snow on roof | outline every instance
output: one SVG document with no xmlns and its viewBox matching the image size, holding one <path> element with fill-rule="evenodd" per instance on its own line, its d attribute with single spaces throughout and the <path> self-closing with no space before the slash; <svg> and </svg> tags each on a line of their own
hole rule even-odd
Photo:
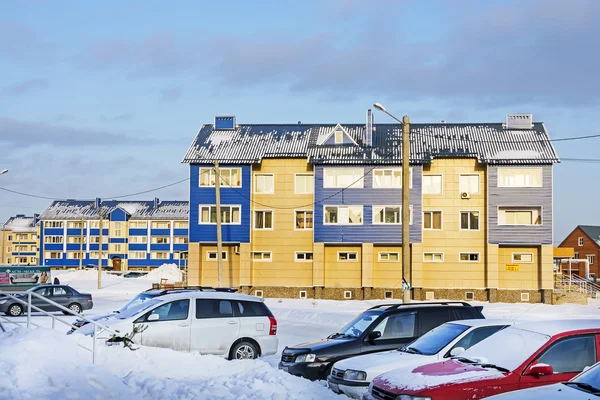
<svg viewBox="0 0 600 400">
<path fill-rule="evenodd" d="M 188 220 L 189 214 L 189 202 L 185 201 L 160 201 L 156 208 L 153 201 L 124 201 L 110 200 L 101 202 L 105 218 L 117 209 L 121 209 L 130 215 L 130 219 L 137 220 Z M 94 220 L 99 219 L 99 209 L 95 205 L 93 201 L 77 200 L 56 200 L 39 216 L 39 220 L 68 220 L 79 219 Z"/>
<path fill-rule="evenodd" d="M 503 325 L 514 325 L 515 321 L 508 319 L 471 319 L 467 320 L 459 320 L 447 322 L 449 323 L 468 326 L 471 327 L 492 326 Z"/>
<path fill-rule="evenodd" d="M 521 329 L 539 333 L 550 336 L 553 336 L 565 332 L 570 332 L 580 330 L 588 330 L 592 329 L 600 331 L 600 319 L 565 319 L 563 320 L 541 321 L 519 323 L 514 327 Z"/>
<path fill-rule="evenodd" d="M 36 221 L 34 217 L 26 217 L 21 215 L 12 217 L 2 226 L 2 230 L 12 231 L 13 232 L 22 233 L 37 232 Z"/>
</svg>

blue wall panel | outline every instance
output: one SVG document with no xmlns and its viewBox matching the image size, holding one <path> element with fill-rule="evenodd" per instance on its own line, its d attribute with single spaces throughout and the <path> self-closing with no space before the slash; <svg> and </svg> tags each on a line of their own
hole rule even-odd
<svg viewBox="0 0 600 400">
<path fill-rule="evenodd" d="M 226 224 L 222 225 L 222 236 L 223 242 L 238 243 L 248 243 L 250 240 L 250 209 L 251 183 L 251 166 L 247 165 L 222 165 L 221 168 L 237 167 L 242 169 L 242 188 L 231 188 L 225 185 L 221 187 L 221 205 L 241 205 L 241 224 L 235 225 Z M 193 163 L 190 167 L 190 217 L 189 242 L 216 242 L 216 225 L 212 224 L 199 224 L 199 207 L 201 204 L 206 205 L 212 205 L 216 204 L 215 188 L 211 187 L 199 187 L 199 169 L 202 167 L 213 167 L 210 165 L 201 166 Z"/>
<path fill-rule="evenodd" d="M 364 166 L 365 175 L 363 188 L 351 188 L 339 193 L 341 188 L 323 188 L 323 167 L 317 166 L 315 170 L 315 200 L 328 199 L 314 205 L 314 241 L 328 243 L 402 243 L 402 225 L 385 225 L 372 223 L 372 206 L 397 205 L 402 205 L 402 189 L 381 189 L 372 187 L 372 167 Z M 422 166 L 413 166 L 413 186 L 410 191 L 410 203 L 413 208 L 413 223 L 410 228 L 411 242 L 418 243 L 422 242 Z M 363 225 L 324 225 L 324 207 L 328 205 L 363 205 Z"/>
<path fill-rule="evenodd" d="M 188 236 L 188 229 L 174 229 L 174 236 Z"/>
<path fill-rule="evenodd" d="M 127 241 L 127 239 L 125 238 L 110 238 L 109 241 L 111 243 L 126 243 Z"/>
<path fill-rule="evenodd" d="M 147 251 L 147 244 L 143 243 L 129 243 L 129 250 L 132 251 Z"/>
<path fill-rule="evenodd" d="M 139 229 L 135 228 L 137 229 L 129 229 L 129 236 L 147 236 L 148 234 L 148 233 L 147 229 Z"/>
<path fill-rule="evenodd" d="M 128 214 L 120 208 L 116 208 L 110 215 L 110 221 L 127 221 L 128 217 Z"/>
<path fill-rule="evenodd" d="M 162 252 L 166 251 L 170 251 L 170 244 L 150 244 L 151 251 L 162 251 Z"/>
</svg>

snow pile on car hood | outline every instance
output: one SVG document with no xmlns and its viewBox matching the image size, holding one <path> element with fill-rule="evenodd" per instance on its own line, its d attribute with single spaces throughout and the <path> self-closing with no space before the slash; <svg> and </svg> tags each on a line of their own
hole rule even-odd
<svg viewBox="0 0 600 400">
<path fill-rule="evenodd" d="M 134 352 L 121 346 L 106 346 L 99 340 L 96 366 L 92 362 L 92 354 L 78 345 L 84 345 L 91 349 L 92 342 L 90 338 L 79 335 L 68 335 L 45 329 L 30 330 L 18 328 L 4 333 L 0 333 L 0 371 L 0 399 L 10 399 L 19 400 L 68 398 L 103 399 L 154 399 L 158 400 L 205 399 L 241 400 L 247 399 L 308 400 L 323 400 L 340 398 L 321 384 L 296 377 L 275 369 L 262 360 L 229 361 L 213 356 L 205 356 L 194 353 L 177 352 L 167 349 L 143 347 Z"/>
</svg>

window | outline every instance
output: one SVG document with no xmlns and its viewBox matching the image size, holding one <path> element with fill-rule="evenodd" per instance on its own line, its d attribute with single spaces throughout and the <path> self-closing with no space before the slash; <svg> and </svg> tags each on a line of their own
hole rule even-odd
<svg viewBox="0 0 600 400">
<path fill-rule="evenodd" d="M 149 323 L 165 321 L 182 320 L 187 320 L 189 315 L 189 311 L 190 299 L 184 299 L 171 302 L 158 307 L 151 311 L 150 313 L 146 314 L 143 322 Z M 158 315 L 158 320 L 151 320 L 148 318 L 152 315 Z"/>
<path fill-rule="evenodd" d="M 154 221 L 151 226 L 153 230 L 154 229 L 170 229 L 170 222 L 166 221 Z"/>
<path fill-rule="evenodd" d="M 397 252 L 379 252 L 378 256 L 378 260 L 380 261 L 393 262 L 398 262 L 399 260 L 399 253 Z"/>
<path fill-rule="evenodd" d="M 424 253 L 423 254 L 423 261 L 426 262 L 443 262 L 444 257 L 444 253 L 426 252 Z"/>
<path fill-rule="evenodd" d="M 241 206 L 235 206 L 221 205 L 221 224 L 241 224 Z M 200 205 L 200 213 L 199 224 L 216 224 L 216 206 L 208 206 Z"/>
<path fill-rule="evenodd" d="M 96 251 L 94 252 L 90 252 L 90 259 L 98 259 L 99 254 L 100 253 Z M 104 251 L 103 251 L 102 255 L 102 259 L 108 259 L 108 252 Z"/>
<path fill-rule="evenodd" d="M 309 262 L 313 260 L 313 253 L 311 252 L 295 252 L 295 261 L 298 262 Z"/>
<path fill-rule="evenodd" d="M 242 301 L 237 301 L 237 309 L 239 317 L 257 317 L 270 316 L 272 315 L 267 308 L 262 302 Z"/>
<path fill-rule="evenodd" d="M 229 300 L 211 299 L 196 299 L 196 319 L 221 318 L 233 318 L 234 316 L 233 302 Z"/>
<path fill-rule="evenodd" d="M 128 257 L 130 259 L 146 259 L 147 255 L 147 253 L 143 251 L 130 251 Z"/>
<path fill-rule="evenodd" d="M 377 340 L 411 338 L 416 336 L 415 327 L 415 314 L 400 314 L 392 315 L 382 320 L 372 331 L 376 331 L 381 332 L 381 337 Z"/>
<path fill-rule="evenodd" d="M 354 262 L 358 261 L 358 253 L 356 252 L 338 252 L 338 261 L 349 261 Z"/>
<path fill-rule="evenodd" d="M 480 254 L 478 253 L 459 253 L 459 261 L 464 262 L 479 262 L 480 260 Z"/>
<path fill-rule="evenodd" d="M 272 254 L 269 250 L 268 252 L 252 252 L 252 260 L 255 261 L 265 261 L 270 262 L 272 259 Z"/>
<path fill-rule="evenodd" d="M 578 246 L 583 246 L 584 244 L 584 239 L 583 237 L 579 237 L 578 240 Z"/>
<path fill-rule="evenodd" d="M 254 174 L 254 193 L 259 194 L 274 194 L 274 174 Z"/>
<path fill-rule="evenodd" d="M 12 247 L 10 246 L 7 247 L 7 252 L 10 253 L 12 252 Z"/>
<path fill-rule="evenodd" d="M 425 194 L 435 195 L 443 193 L 443 180 L 442 175 L 423 175 L 422 180 L 423 178 L 422 189 L 422 193 Z"/>
<path fill-rule="evenodd" d="M 540 207 L 534 207 L 530 208 L 520 207 L 515 208 L 511 207 L 499 207 L 498 224 L 501 225 L 542 225 L 542 216 Z"/>
<path fill-rule="evenodd" d="M 479 174 L 461 174 L 459 177 L 459 190 L 461 193 L 466 192 L 472 194 L 478 194 L 480 190 L 479 187 Z"/>
<path fill-rule="evenodd" d="M 402 188 L 402 168 L 391 168 L 389 169 L 377 169 L 373 170 L 373 188 Z M 411 183 L 408 187 L 412 187 L 412 171 L 410 173 Z"/>
<path fill-rule="evenodd" d="M 324 215 L 325 219 L 324 224 L 362 224 L 363 206 L 324 206 L 325 211 Z"/>
<path fill-rule="evenodd" d="M 482 327 L 474 329 L 458 341 L 453 347 L 452 349 L 460 347 L 466 350 L 500 330 L 505 328 L 505 326 L 500 325 L 498 326 L 490 326 Z"/>
<path fill-rule="evenodd" d="M 580 253 L 578 252 L 574 252 L 574 259 L 579 259 Z"/>
<path fill-rule="evenodd" d="M 206 254 L 206 260 L 209 261 L 217 261 L 217 255 L 218 255 L 217 251 L 208 251 Z M 227 260 L 227 253 L 226 251 L 222 251 L 222 260 Z"/>
<path fill-rule="evenodd" d="M 189 227 L 189 223 L 186 221 L 175 221 L 174 224 L 174 229 L 188 229 Z"/>
<path fill-rule="evenodd" d="M 8 239 L 8 241 L 12 241 L 12 235 L 8 235 L 7 241 Z"/>
<path fill-rule="evenodd" d="M 254 230 L 273 230 L 273 211 L 254 211 Z"/>
<path fill-rule="evenodd" d="M 37 263 L 37 258 L 35 257 L 31 257 L 31 263 L 33 264 Z"/>
<path fill-rule="evenodd" d="M 84 224 L 83 222 L 73 221 L 69 221 L 68 224 L 68 228 L 74 229 L 74 228 L 78 229 L 82 229 L 84 228 Z"/>
<path fill-rule="evenodd" d="M 552 366 L 555 374 L 566 373 L 579 373 L 586 367 L 594 365 L 596 361 L 596 352 L 595 337 L 591 335 L 574 337 L 561 340 L 550 346 L 551 347 L 540 356 L 537 362 Z"/>
<path fill-rule="evenodd" d="M 168 259 L 169 257 L 169 253 L 167 252 L 151 252 L 151 259 Z"/>
<path fill-rule="evenodd" d="M 147 243 L 147 236 L 130 236 L 129 239 L 129 243 Z"/>
<path fill-rule="evenodd" d="M 479 211 L 460 211 L 460 230 L 479 230 Z"/>
<path fill-rule="evenodd" d="M 233 187 L 241 187 L 241 180 L 242 174 L 240 168 L 220 168 L 221 184 L 222 186 Z M 214 187 L 216 174 L 213 168 L 200 168 L 199 187 Z"/>
<path fill-rule="evenodd" d="M 174 237 L 174 243 L 177 244 L 188 244 L 188 237 L 186 236 L 177 236 L 179 237 Z"/>
<path fill-rule="evenodd" d="M 434 328 L 444 323 L 455 319 L 452 313 L 452 310 L 447 307 L 442 308 L 422 310 L 419 313 L 419 322 L 421 334 L 427 333 Z"/>
<path fill-rule="evenodd" d="M 48 259 L 62 259 L 62 253 L 60 252 L 45 252 L 45 258 Z"/>
<path fill-rule="evenodd" d="M 121 244 L 112 244 L 111 242 L 110 247 L 110 253 L 122 253 L 123 251 L 122 249 L 123 245 Z"/>
<path fill-rule="evenodd" d="M 37 240 L 37 235 L 33 234 L 32 236 L 32 240 Z"/>
<path fill-rule="evenodd" d="M 157 237 L 152 237 L 151 242 L 151 243 L 156 244 L 169 244 L 170 242 L 170 237 L 166 236 L 155 236 Z"/>
<path fill-rule="evenodd" d="M 129 223 L 129 227 L 133 229 L 147 229 L 148 226 L 147 221 L 130 221 Z"/>
<path fill-rule="evenodd" d="M 55 296 L 71 296 L 72 294 L 72 293 L 69 289 L 61 287 L 54 287 L 53 294 Z"/>
<path fill-rule="evenodd" d="M 68 243 L 73 244 L 79 244 L 86 243 L 86 237 L 75 236 L 72 236 L 68 237 Z"/>
<path fill-rule="evenodd" d="M 534 257 L 533 253 L 512 253 L 512 262 L 517 263 L 515 262 L 522 263 L 533 263 L 534 259 Z"/>
<path fill-rule="evenodd" d="M 90 243 L 93 243 L 98 244 L 99 242 L 99 236 L 91 236 L 90 239 Z M 108 243 L 108 238 L 107 236 L 103 236 L 102 241 L 103 245 L 104 244 Z"/>
<path fill-rule="evenodd" d="M 123 224 L 119 222 L 116 222 L 113 231 L 113 236 L 118 237 L 123 237 L 123 231 L 122 226 Z"/>
<path fill-rule="evenodd" d="M 339 129 L 335 131 L 335 144 L 339 144 L 343 143 L 343 130 L 339 130 Z"/>
<path fill-rule="evenodd" d="M 82 259 L 83 257 L 83 253 L 77 252 L 67 252 L 67 259 Z"/>
<path fill-rule="evenodd" d="M 424 229 L 429 230 L 442 230 L 442 211 L 424 211 L 423 215 L 423 219 Z"/>
<path fill-rule="evenodd" d="M 312 194 L 314 191 L 314 178 L 313 174 L 295 174 L 295 194 Z"/>
<path fill-rule="evenodd" d="M 17 262 L 19 265 L 24 264 L 26 264 L 28 260 L 27 257 L 19 257 L 18 259 L 17 257 Z"/>
<path fill-rule="evenodd" d="M 324 170 L 323 188 L 344 188 L 348 187 L 357 188 L 362 188 L 364 185 L 364 173 L 363 168 L 325 168 Z"/>
<path fill-rule="evenodd" d="M 55 243 L 63 243 L 64 238 L 62 237 L 64 236 L 45 236 L 44 239 L 44 243 L 50 244 Z"/>
<path fill-rule="evenodd" d="M 313 211 L 295 211 L 295 230 L 311 230 L 313 227 Z"/>
<path fill-rule="evenodd" d="M 7 258 L 7 263 L 10 264 L 11 264 L 11 258 Z"/>
<path fill-rule="evenodd" d="M 89 226 L 90 224 L 90 228 L 97 229 L 99 229 L 100 223 L 99 221 L 90 221 Z M 106 228 L 106 223 L 103 223 L 103 228 Z"/>
<path fill-rule="evenodd" d="M 497 187 L 542 187 L 542 168 L 514 168 L 505 167 L 501 168 L 498 168 L 498 180 Z"/>
<path fill-rule="evenodd" d="M 372 206 L 373 214 L 373 224 L 402 224 L 402 206 Z M 414 223 L 413 222 L 413 210 L 411 205 L 409 209 L 410 213 L 410 224 Z"/>
<path fill-rule="evenodd" d="M 595 255 L 591 254 L 592 255 L 587 255 L 586 257 L 590 265 L 593 265 L 595 260 Z"/>
<path fill-rule="evenodd" d="M 64 226 L 64 221 L 46 221 L 44 225 L 47 228 L 63 228 Z"/>
</svg>

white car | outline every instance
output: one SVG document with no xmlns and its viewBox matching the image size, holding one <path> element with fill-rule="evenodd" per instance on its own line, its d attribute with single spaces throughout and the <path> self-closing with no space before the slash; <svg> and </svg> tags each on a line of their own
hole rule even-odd
<svg viewBox="0 0 600 400">
<path fill-rule="evenodd" d="M 550 400 L 588 400 L 596 398 L 600 395 L 600 363 L 596 363 L 592 368 L 587 368 L 581 373 L 567 382 L 550 385 L 519 390 L 506 393 L 485 398 L 485 400 L 527 400 L 531 399 Z"/>
<path fill-rule="evenodd" d="M 252 296 L 222 292 L 205 292 L 201 291 L 169 294 L 148 300 L 121 313 L 115 314 L 101 321 L 102 324 L 121 335 L 133 332 L 134 327 L 143 328 L 133 338 L 134 343 L 154 347 L 160 347 L 183 351 L 195 351 L 205 354 L 211 354 L 230 359 L 251 359 L 276 353 L 278 348 L 277 321 L 265 304 L 263 299 Z M 87 324 L 74 332 L 90 335 L 94 333 L 94 324 Z M 109 338 L 109 334 L 105 331 L 98 334 L 98 338 Z"/>
<path fill-rule="evenodd" d="M 496 332 L 515 323 L 509 320 L 474 319 L 470 320 L 459 320 L 445 323 L 433 329 L 411 343 L 399 349 L 387 352 L 367 354 L 339 361 L 334 364 L 331 373 L 328 377 L 328 385 L 335 393 L 342 393 L 354 399 L 362 399 L 363 394 L 367 392 L 369 384 L 376 376 L 389 371 L 404 367 L 418 366 L 435 362 L 442 359 L 457 355 Z"/>
</svg>

